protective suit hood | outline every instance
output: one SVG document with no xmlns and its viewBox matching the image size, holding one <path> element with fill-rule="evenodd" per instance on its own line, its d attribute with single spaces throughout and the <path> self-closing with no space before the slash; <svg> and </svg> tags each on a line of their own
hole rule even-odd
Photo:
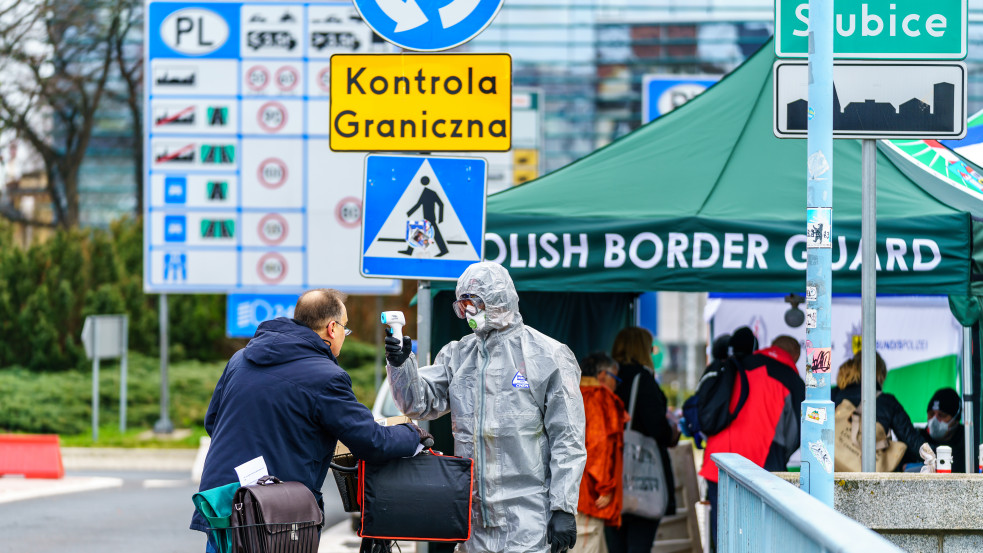
<svg viewBox="0 0 983 553">
<path fill-rule="evenodd" d="M 487 324 L 479 333 L 486 334 L 494 330 L 503 328 L 520 323 L 522 319 L 518 309 L 518 295 L 513 282 L 507 270 L 501 264 L 490 262 L 479 262 L 469 266 L 458 280 L 456 288 L 456 295 L 458 299 L 464 294 L 473 294 L 481 298 L 485 305 Z"/>
</svg>

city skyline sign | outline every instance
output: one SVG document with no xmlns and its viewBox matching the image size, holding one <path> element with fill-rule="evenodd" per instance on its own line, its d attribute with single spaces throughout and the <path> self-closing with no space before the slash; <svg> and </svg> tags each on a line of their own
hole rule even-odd
<svg viewBox="0 0 983 553">
<path fill-rule="evenodd" d="M 938 0 L 934 2 L 919 0 L 838 0 L 834 8 L 834 57 L 838 59 L 919 59 L 960 60 L 966 58 L 968 39 L 968 0 Z M 775 0 L 775 47 L 777 56 L 806 58 L 808 54 L 808 0 Z"/>
<path fill-rule="evenodd" d="M 880 62 L 855 60 L 835 62 L 833 71 L 834 95 L 833 138 L 872 139 L 922 138 L 926 139 L 961 138 L 966 134 L 966 66 L 960 62 Z M 778 61 L 773 65 L 774 133 L 778 138 L 806 138 L 809 115 L 808 98 L 808 64 L 804 61 Z"/>
</svg>

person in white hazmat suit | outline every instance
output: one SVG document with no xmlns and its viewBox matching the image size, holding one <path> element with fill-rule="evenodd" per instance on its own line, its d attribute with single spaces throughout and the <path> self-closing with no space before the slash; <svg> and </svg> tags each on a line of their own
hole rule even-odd
<svg viewBox="0 0 983 553">
<path fill-rule="evenodd" d="M 391 336 L 386 337 L 387 369 L 394 398 L 401 410 L 412 418 L 431 420 L 450 412 L 456 455 L 475 459 L 475 479 L 471 538 L 456 549 L 467 553 L 563 551 L 574 546 L 576 539 L 576 515 L 580 483 L 586 460 L 584 407 L 579 385 L 579 367 L 569 347 L 523 324 L 518 308 L 518 296 L 507 270 L 497 263 L 483 262 L 470 265 L 458 280 L 454 308 L 458 317 L 465 318 L 475 333 L 443 346 L 432 365 L 419 368 L 408 337 L 401 342 Z"/>
</svg>

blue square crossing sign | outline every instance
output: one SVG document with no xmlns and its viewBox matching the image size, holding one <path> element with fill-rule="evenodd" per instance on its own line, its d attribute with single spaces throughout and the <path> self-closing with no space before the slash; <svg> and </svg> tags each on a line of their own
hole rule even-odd
<svg viewBox="0 0 983 553">
<path fill-rule="evenodd" d="M 361 271 L 364 276 L 440 280 L 456 280 L 468 265 L 483 259 L 487 162 L 480 158 L 380 155 L 368 155 L 366 159 L 361 253 Z"/>
</svg>

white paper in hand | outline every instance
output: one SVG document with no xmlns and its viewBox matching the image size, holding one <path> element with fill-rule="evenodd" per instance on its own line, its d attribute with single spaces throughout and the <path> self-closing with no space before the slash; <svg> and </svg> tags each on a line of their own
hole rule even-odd
<svg viewBox="0 0 983 553">
<path fill-rule="evenodd" d="M 267 466 L 263 457 L 259 456 L 236 467 L 235 470 L 239 478 L 240 485 L 245 486 L 255 484 L 260 478 L 269 474 Z"/>
</svg>

